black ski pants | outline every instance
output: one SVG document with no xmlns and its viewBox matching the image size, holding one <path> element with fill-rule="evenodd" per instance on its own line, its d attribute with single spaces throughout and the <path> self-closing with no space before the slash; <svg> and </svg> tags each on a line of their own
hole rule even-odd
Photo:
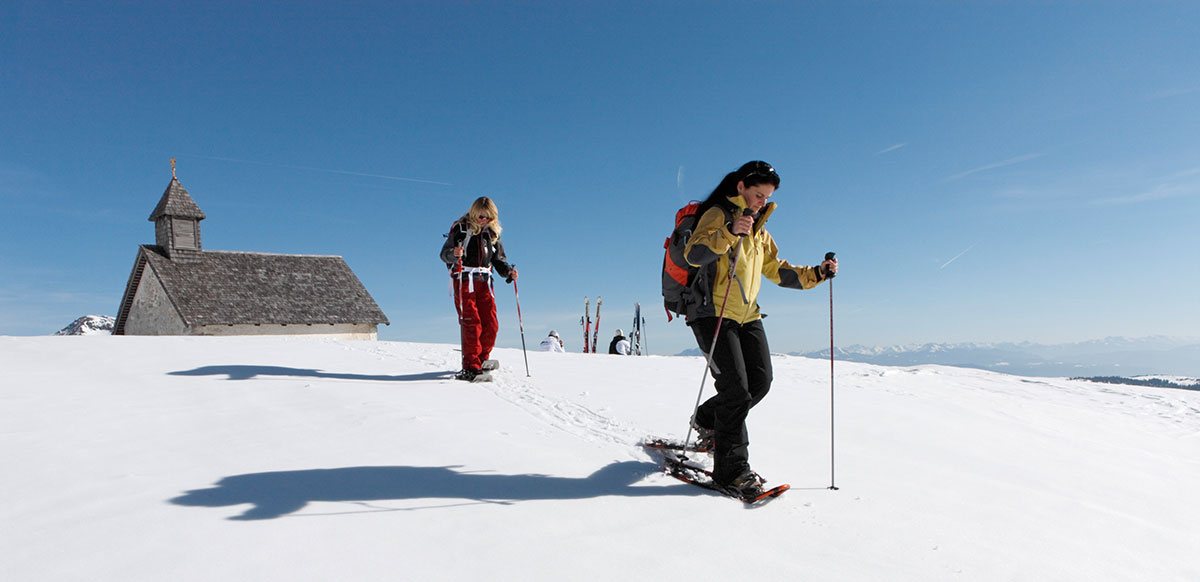
<svg viewBox="0 0 1200 582">
<path fill-rule="evenodd" d="M 767 339 L 761 320 L 740 324 L 728 319 L 722 321 L 715 346 L 711 346 L 718 321 L 715 317 L 697 319 L 691 325 L 699 346 L 706 353 L 712 352 L 712 370 L 717 394 L 700 405 L 696 414 L 696 423 L 701 427 L 713 429 L 715 442 L 714 463 L 714 481 L 720 484 L 727 484 L 749 466 L 749 440 L 746 422 L 748 412 L 766 396 L 773 379 L 772 367 Z"/>
</svg>

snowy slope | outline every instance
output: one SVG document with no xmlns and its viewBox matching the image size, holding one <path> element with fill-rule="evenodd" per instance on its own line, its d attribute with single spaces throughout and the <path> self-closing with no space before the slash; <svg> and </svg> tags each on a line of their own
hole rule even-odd
<svg viewBox="0 0 1200 582">
<path fill-rule="evenodd" d="M 450 381 L 459 354 L 449 345 L 304 339 L 300 338 L 0 337 L 0 571 L 10 580 L 638 580 L 679 578 L 683 567 L 696 574 L 766 580 L 1200 580 L 1200 501 L 1190 492 L 1200 480 L 1200 392 L 1096 384 L 930 366 L 907 368 L 841 363 L 836 367 L 837 491 L 830 491 L 829 363 L 798 357 L 777 357 L 773 392 L 751 415 L 753 466 L 773 482 L 790 481 L 794 490 L 763 508 L 751 509 L 665 477 L 635 444 L 644 434 L 682 434 L 704 369 L 698 358 L 528 353 L 532 377 L 526 377 L 520 350 L 497 350 L 504 365 L 493 385 Z"/>
</svg>

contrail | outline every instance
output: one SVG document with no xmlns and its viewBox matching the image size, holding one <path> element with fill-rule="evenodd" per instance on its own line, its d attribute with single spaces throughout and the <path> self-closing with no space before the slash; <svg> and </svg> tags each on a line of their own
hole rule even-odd
<svg viewBox="0 0 1200 582">
<path fill-rule="evenodd" d="M 974 248 L 977 243 L 972 245 L 942 265 L 941 265 L 940 269 L 943 269 Z"/>
<path fill-rule="evenodd" d="M 908 145 L 906 141 L 902 143 L 898 143 L 882 150 L 876 153 L 875 155 L 880 155 L 894 151 L 904 147 Z"/>
<path fill-rule="evenodd" d="M 975 168 L 945 178 L 942 182 L 947 182 L 954 181 L 975 173 L 1021 163 L 1041 157 L 1042 154 L 1027 154 Z"/>
<path fill-rule="evenodd" d="M 271 163 L 253 160 L 238 159 L 216 156 L 198 155 L 198 157 L 209 159 L 239 163 L 244 163 L 278 167 L 282 168 L 322 172 L 346 175 L 422 183 L 449 186 L 453 186 L 453 184 L 444 182 L 422 179 L 384 175 L 365 173 L 334 169 Z"/>
</svg>

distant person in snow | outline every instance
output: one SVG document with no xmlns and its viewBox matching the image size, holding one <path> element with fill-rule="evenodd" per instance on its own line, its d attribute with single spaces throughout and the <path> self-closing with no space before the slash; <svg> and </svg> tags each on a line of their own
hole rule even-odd
<svg viewBox="0 0 1200 582">
<path fill-rule="evenodd" d="M 615 333 L 615 335 L 610 343 L 608 354 L 621 355 L 629 355 L 631 351 L 629 341 L 624 337 L 623 330 L 618 328 Z"/>
<path fill-rule="evenodd" d="M 554 352 L 565 353 L 565 349 L 563 343 L 556 330 L 551 330 L 546 338 L 542 340 L 539 349 L 546 352 Z"/>
<path fill-rule="evenodd" d="M 496 204 L 489 197 L 480 197 L 473 202 L 468 211 L 453 224 L 439 255 L 450 271 L 461 331 L 462 369 L 455 378 L 471 381 L 484 370 L 497 368 L 499 363 L 489 359 L 499 329 L 492 285 L 492 268 L 510 283 L 518 277 L 518 271 L 508 263 L 503 245 L 500 241 L 501 227 Z"/>
<path fill-rule="evenodd" d="M 779 258 L 775 242 L 764 226 L 777 204 L 768 201 L 781 182 L 774 168 L 763 161 L 753 161 L 726 175 L 698 210 L 698 220 L 683 252 L 688 263 L 700 269 L 696 276 L 698 300 L 688 306 L 687 320 L 702 351 L 710 355 L 717 394 L 697 407 L 691 421 L 701 440 L 715 447 L 713 481 L 745 495 L 761 491 L 764 480 L 750 469 L 746 420 L 749 410 L 765 397 L 773 380 L 770 353 L 757 299 L 762 277 L 785 288 L 808 289 L 837 274 L 836 258 L 814 266 L 793 265 Z"/>
</svg>

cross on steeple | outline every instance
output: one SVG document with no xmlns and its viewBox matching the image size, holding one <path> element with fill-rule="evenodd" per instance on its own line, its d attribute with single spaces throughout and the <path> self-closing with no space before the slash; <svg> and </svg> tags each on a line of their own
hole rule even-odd
<svg viewBox="0 0 1200 582">
<path fill-rule="evenodd" d="M 175 158 L 171 157 L 172 179 L 159 202 L 148 219 L 155 223 L 156 243 L 165 255 L 173 260 L 185 261 L 195 257 L 202 250 L 199 223 L 205 216 L 198 206 L 175 176 Z"/>
</svg>

